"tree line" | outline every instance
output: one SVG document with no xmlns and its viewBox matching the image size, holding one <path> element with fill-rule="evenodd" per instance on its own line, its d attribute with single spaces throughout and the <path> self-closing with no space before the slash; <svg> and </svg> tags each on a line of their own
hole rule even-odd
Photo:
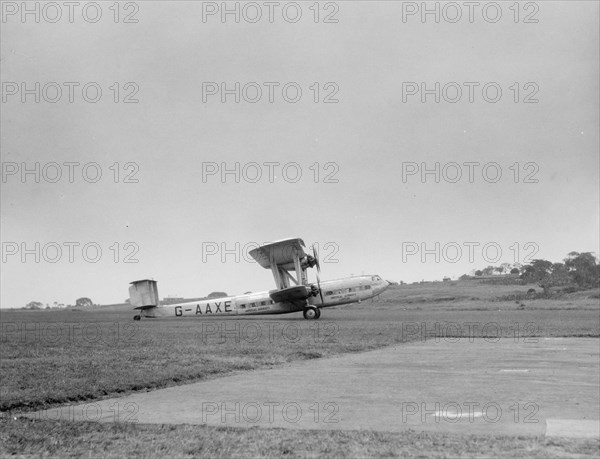
<svg viewBox="0 0 600 459">
<path fill-rule="evenodd" d="M 534 259 L 530 263 L 522 265 L 517 263 L 513 264 L 503 263 L 497 267 L 489 266 L 481 270 L 474 271 L 475 277 L 497 274 L 511 274 L 520 279 L 525 283 L 536 283 L 546 290 L 553 286 L 576 285 L 582 289 L 600 287 L 600 265 L 596 257 L 590 252 L 573 252 L 569 253 L 563 262 L 553 262 L 543 259 Z"/>
<path fill-rule="evenodd" d="M 43 303 L 38 301 L 32 301 L 26 304 L 25 309 L 55 309 L 53 308 L 59 309 L 67 307 L 72 307 L 74 306 L 69 304 L 67 305 L 63 304 L 55 301 L 52 306 L 46 302 L 45 308 Z M 93 306 L 93 303 L 91 299 L 86 297 L 76 299 L 75 307 L 83 307 L 85 308 Z"/>
</svg>

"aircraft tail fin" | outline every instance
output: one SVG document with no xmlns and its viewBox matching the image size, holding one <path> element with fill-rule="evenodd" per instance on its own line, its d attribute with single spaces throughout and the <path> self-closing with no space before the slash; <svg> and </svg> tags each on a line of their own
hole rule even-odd
<svg viewBox="0 0 600 459">
<path fill-rule="evenodd" d="M 130 304 L 136 309 L 144 310 L 160 306 L 157 285 L 157 281 L 145 279 L 131 282 L 131 286 L 129 288 L 129 296 Z"/>
</svg>

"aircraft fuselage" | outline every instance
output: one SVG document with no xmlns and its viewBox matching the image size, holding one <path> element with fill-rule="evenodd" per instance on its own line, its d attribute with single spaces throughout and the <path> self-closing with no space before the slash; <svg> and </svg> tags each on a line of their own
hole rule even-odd
<svg viewBox="0 0 600 459">
<path fill-rule="evenodd" d="M 272 300 L 269 291 L 264 291 L 228 297 L 164 305 L 142 311 L 141 315 L 147 317 L 197 317 L 276 314 L 283 314 L 303 311 L 306 305 L 302 306 L 297 302 L 276 302 Z M 346 278 L 321 282 L 323 301 L 319 295 L 308 298 L 308 306 L 320 308 L 359 302 L 380 295 L 390 284 L 376 275 L 363 275 Z"/>
</svg>

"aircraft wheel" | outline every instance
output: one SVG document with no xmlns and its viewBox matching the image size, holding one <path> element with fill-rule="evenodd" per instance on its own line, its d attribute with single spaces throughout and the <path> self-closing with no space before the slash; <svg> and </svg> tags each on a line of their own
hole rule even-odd
<svg viewBox="0 0 600 459">
<path fill-rule="evenodd" d="M 320 314 L 319 313 L 318 309 L 313 307 L 309 307 L 305 309 L 304 308 L 303 314 L 305 319 L 308 320 L 314 320 L 318 319 Z"/>
<path fill-rule="evenodd" d="M 141 316 L 139 315 L 135 315 L 133 318 L 134 320 L 139 321 L 141 318 Z"/>
<path fill-rule="evenodd" d="M 319 319 L 321 315 L 321 313 L 320 309 L 317 308 L 316 310 L 317 314 L 315 319 Z"/>
</svg>

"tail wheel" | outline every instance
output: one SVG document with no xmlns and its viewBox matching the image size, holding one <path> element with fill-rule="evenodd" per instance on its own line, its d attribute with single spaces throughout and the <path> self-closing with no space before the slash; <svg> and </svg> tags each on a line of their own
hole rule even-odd
<svg viewBox="0 0 600 459">
<path fill-rule="evenodd" d="M 308 320 L 315 320 L 319 318 L 320 317 L 320 313 L 318 309 L 314 307 L 309 307 L 304 309 L 303 314 L 305 319 Z"/>
<path fill-rule="evenodd" d="M 141 316 L 139 315 L 135 315 L 133 318 L 134 320 L 139 321 L 141 318 Z"/>
</svg>

